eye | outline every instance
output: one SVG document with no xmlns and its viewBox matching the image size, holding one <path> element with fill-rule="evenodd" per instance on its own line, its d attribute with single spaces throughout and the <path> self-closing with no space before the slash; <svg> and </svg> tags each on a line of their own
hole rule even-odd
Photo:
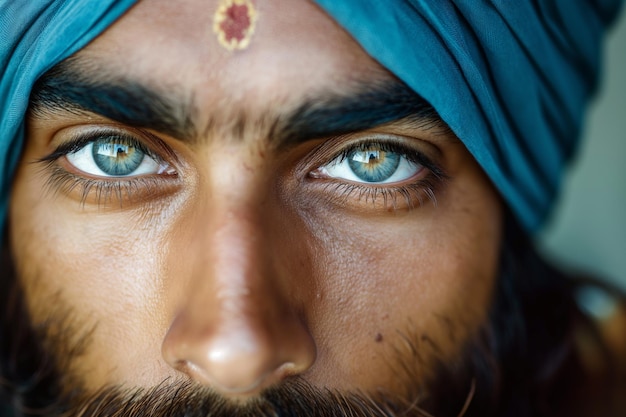
<svg viewBox="0 0 626 417">
<path fill-rule="evenodd" d="M 167 171 L 170 166 L 150 154 L 138 141 L 126 136 L 112 134 L 99 137 L 66 154 L 67 161 L 74 167 L 83 172 L 94 176 L 105 177 L 130 177 L 162 173 Z"/>
<path fill-rule="evenodd" d="M 329 163 L 315 170 L 311 175 L 320 178 L 328 178 L 343 179 L 357 183 L 378 184 L 385 184 L 402 182 L 410 179 L 422 171 L 424 167 L 401 151 L 392 149 L 382 144 L 358 145 L 344 152 Z"/>
<path fill-rule="evenodd" d="M 315 196 L 315 202 L 326 201 L 336 209 L 345 210 L 356 215 L 373 214 L 388 215 L 402 211 L 409 211 L 422 206 L 429 200 L 436 204 L 437 190 L 444 184 L 448 177 L 443 168 L 440 149 L 419 138 L 404 136 L 373 133 L 333 138 L 324 142 L 305 159 L 307 169 L 300 171 L 305 175 L 303 183 L 306 197 Z"/>
</svg>

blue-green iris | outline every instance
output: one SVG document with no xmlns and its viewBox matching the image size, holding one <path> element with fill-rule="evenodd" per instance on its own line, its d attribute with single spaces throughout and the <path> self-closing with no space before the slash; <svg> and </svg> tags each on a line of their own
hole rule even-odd
<svg viewBox="0 0 626 417">
<path fill-rule="evenodd" d="M 391 177 L 396 171 L 400 163 L 401 155 L 392 152 L 388 152 L 377 149 L 367 149 L 365 150 L 357 150 L 350 153 L 347 158 L 350 167 L 354 174 L 360 179 L 364 181 L 373 183 L 382 182 Z"/>
<path fill-rule="evenodd" d="M 128 141 L 123 139 L 117 139 L 113 137 L 96 140 L 93 144 L 92 155 L 97 166 L 105 173 L 112 176 L 126 176 L 132 174 L 141 164 L 146 154 Z"/>
</svg>

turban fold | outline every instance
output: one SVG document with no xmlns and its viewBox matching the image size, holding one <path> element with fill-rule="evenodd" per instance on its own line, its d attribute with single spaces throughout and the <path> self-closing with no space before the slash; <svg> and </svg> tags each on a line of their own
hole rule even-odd
<svg viewBox="0 0 626 417">
<path fill-rule="evenodd" d="M 429 102 L 477 160 L 527 230 L 535 231 L 548 214 L 558 190 L 564 166 L 573 153 L 579 138 L 584 109 L 596 86 L 599 72 L 602 33 L 618 11 L 620 0 L 316 0 L 319 5 L 357 40 L 367 52 Z M 8 0 L 0 3 L 0 103 L 0 187 L 0 219 L 5 215 L 11 178 L 22 144 L 24 132 L 23 123 L 32 84 L 48 69 L 84 46 L 119 17 L 135 0 Z"/>
<path fill-rule="evenodd" d="M 526 229 L 534 232 L 546 218 L 557 194 L 566 162 L 571 158 L 579 140 L 584 110 L 598 80 L 602 36 L 606 27 L 617 14 L 621 0 L 383 0 L 315 0 L 356 39 L 367 52 L 429 102 L 477 160 Z"/>
</svg>

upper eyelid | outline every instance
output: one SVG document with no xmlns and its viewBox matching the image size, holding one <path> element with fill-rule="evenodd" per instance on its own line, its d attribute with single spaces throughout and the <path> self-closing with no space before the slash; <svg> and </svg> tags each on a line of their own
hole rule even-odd
<svg viewBox="0 0 626 417">
<path fill-rule="evenodd" d="M 367 132 L 360 132 L 329 138 L 314 151 L 326 155 L 334 153 L 337 155 L 341 153 L 341 150 L 361 146 L 366 146 L 369 144 L 383 144 L 386 146 L 400 148 L 412 152 L 418 152 L 430 155 L 434 157 L 441 155 L 441 150 L 435 145 L 426 140 L 399 134 L 371 131 Z"/>
<path fill-rule="evenodd" d="M 413 161 L 421 164 L 426 168 L 431 170 L 436 176 L 447 177 L 442 165 L 439 161 L 442 152 L 439 148 L 421 139 L 409 137 L 401 135 L 394 135 L 374 132 L 374 133 L 351 134 L 329 139 L 317 147 L 306 156 L 303 165 L 307 167 L 307 172 L 311 171 L 311 166 L 315 169 L 333 162 L 338 158 L 356 148 L 360 146 L 377 145 L 383 145 L 391 150 L 395 150 L 401 152 L 410 157 L 414 156 Z M 411 142 L 415 144 L 408 144 Z"/>
<path fill-rule="evenodd" d="M 82 126 L 79 128 L 70 128 L 70 131 L 66 133 L 67 137 L 62 139 L 62 143 L 55 147 L 54 151 L 40 160 L 47 161 L 57 159 L 65 155 L 78 150 L 87 145 L 103 137 L 112 136 L 118 136 L 139 144 L 149 156 L 171 163 L 180 164 L 180 159 L 177 153 L 163 140 L 156 135 L 144 130 L 134 129 L 124 129 L 114 126 L 100 126 L 88 127 Z M 63 133 L 57 132 L 56 136 Z"/>
<path fill-rule="evenodd" d="M 343 159 L 348 156 L 349 153 L 355 150 L 360 151 L 364 151 L 371 147 L 380 146 L 382 151 L 390 152 L 403 153 L 404 155 L 419 154 L 423 153 L 419 151 L 403 144 L 392 141 L 379 140 L 373 139 L 375 140 L 365 140 L 344 148 L 338 152 L 336 157 L 333 160 L 341 157 Z"/>
</svg>

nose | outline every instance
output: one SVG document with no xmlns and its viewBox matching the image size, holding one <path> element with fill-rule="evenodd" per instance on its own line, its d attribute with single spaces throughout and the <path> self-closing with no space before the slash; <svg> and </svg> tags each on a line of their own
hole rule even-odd
<svg viewBox="0 0 626 417">
<path fill-rule="evenodd" d="M 289 248 L 280 247 L 280 239 L 260 216 L 226 209 L 220 213 L 212 212 L 207 227 L 199 228 L 201 236 L 185 251 L 185 255 L 193 264 L 190 283 L 184 293 L 180 307 L 164 339 L 162 347 L 163 357 L 170 365 L 193 379 L 226 395 L 252 395 L 291 376 L 305 372 L 315 361 L 315 345 L 302 316 L 294 289 L 299 277 L 290 276 L 288 264 Z"/>
</svg>

